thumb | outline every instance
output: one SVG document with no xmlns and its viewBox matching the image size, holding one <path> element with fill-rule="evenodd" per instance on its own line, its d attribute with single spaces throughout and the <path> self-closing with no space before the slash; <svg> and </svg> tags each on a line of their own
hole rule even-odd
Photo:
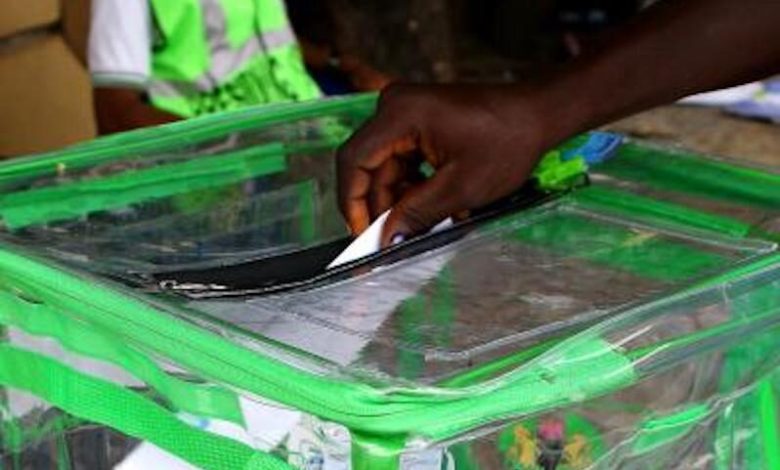
<svg viewBox="0 0 780 470">
<path fill-rule="evenodd" d="M 407 191 L 400 200 L 392 209 L 383 227 L 381 238 L 381 247 L 387 247 L 401 239 L 407 239 L 415 235 L 426 232 L 441 221 L 454 214 L 469 209 L 458 195 L 458 187 L 455 183 L 452 173 L 448 167 L 444 167 L 436 171 L 433 177 Z"/>
</svg>

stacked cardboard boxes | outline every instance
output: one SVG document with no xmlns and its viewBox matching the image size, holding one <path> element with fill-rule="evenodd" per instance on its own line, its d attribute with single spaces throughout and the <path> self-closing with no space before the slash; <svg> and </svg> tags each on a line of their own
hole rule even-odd
<svg viewBox="0 0 780 470">
<path fill-rule="evenodd" d="M 91 90 L 83 59 L 87 34 L 88 4 L 83 0 L 4 0 L 0 5 L 0 101 L 2 108 L 0 115 L 0 158 L 55 149 L 95 136 L 95 128 L 91 99 Z"/>
</svg>

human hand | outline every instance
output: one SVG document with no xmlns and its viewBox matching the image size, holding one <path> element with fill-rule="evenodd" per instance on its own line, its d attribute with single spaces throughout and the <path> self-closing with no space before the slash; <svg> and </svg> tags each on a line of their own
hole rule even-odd
<svg viewBox="0 0 780 470">
<path fill-rule="evenodd" d="M 339 206 L 355 236 L 365 230 L 371 221 L 388 209 L 393 209 L 382 230 L 382 246 L 387 246 L 399 236 L 405 238 L 425 231 L 449 216 L 458 216 L 508 195 L 524 183 L 543 152 L 557 142 L 558 134 L 548 122 L 549 110 L 542 105 L 541 94 L 520 87 L 475 85 L 451 86 L 391 85 L 381 94 L 376 114 L 338 150 Z M 427 180 L 421 175 L 420 165 L 426 161 L 436 172 Z"/>
</svg>

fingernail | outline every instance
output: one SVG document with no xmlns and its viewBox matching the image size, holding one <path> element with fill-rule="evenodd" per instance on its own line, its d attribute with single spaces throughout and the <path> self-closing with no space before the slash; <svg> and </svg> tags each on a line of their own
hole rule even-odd
<svg viewBox="0 0 780 470">
<path fill-rule="evenodd" d="M 399 244 L 405 240 L 405 238 L 403 234 L 396 234 L 394 235 L 393 235 L 390 241 L 390 244 L 393 245 Z"/>
</svg>

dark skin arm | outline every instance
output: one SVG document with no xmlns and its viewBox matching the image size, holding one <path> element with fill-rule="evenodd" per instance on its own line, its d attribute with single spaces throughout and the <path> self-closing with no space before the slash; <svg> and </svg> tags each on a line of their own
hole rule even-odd
<svg viewBox="0 0 780 470">
<path fill-rule="evenodd" d="M 599 48 L 533 83 L 502 86 L 392 86 L 382 94 L 376 114 L 338 152 L 339 204 L 354 235 L 363 231 L 371 221 L 387 209 L 394 208 L 383 229 L 382 242 L 386 247 L 396 235 L 409 236 L 426 230 L 444 218 L 483 206 L 516 190 L 527 178 L 543 152 L 573 135 L 645 109 L 674 101 L 689 94 L 720 88 L 762 78 L 780 72 L 780 0 L 668 0 L 649 9 Z M 437 170 L 431 179 L 420 181 L 417 168 L 423 158 Z"/>
<path fill-rule="evenodd" d="M 93 98 L 95 113 L 99 134 L 103 135 L 172 122 L 182 119 L 179 116 L 160 110 L 145 102 L 142 92 L 130 89 L 112 88 L 93 88 Z"/>
<path fill-rule="evenodd" d="M 348 76 L 354 88 L 360 91 L 378 91 L 382 89 L 390 83 L 391 78 L 387 75 L 378 71 L 354 55 L 346 54 L 338 54 L 338 69 L 343 73 Z M 327 68 L 330 64 L 330 60 L 333 55 L 333 51 L 329 46 L 319 45 L 300 38 L 299 42 L 305 64 L 310 67 L 316 69 Z"/>
</svg>

